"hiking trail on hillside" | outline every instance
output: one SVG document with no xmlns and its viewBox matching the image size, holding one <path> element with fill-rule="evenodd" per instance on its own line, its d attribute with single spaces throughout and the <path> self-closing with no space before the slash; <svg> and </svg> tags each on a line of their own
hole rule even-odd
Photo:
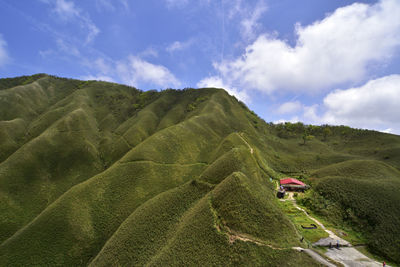
<svg viewBox="0 0 400 267">
<path fill-rule="evenodd" d="M 219 224 L 216 219 L 215 223 L 215 227 L 217 231 L 228 236 L 229 242 L 232 243 L 236 242 L 238 240 L 245 242 L 253 243 L 259 246 L 265 246 L 275 250 L 293 250 L 301 252 L 304 252 L 318 262 L 326 266 L 331 267 L 335 267 L 335 265 L 331 263 L 324 258 L 316 252 L 311 249 L 307 249 L 299 247 L 285 248 L 276 247 L 264 241 L 247 234 L 239 233 L 229 228 L 226 223 L 219 219 Z M 214 214 L 214 218 L 217 219 L 218 215 L 216 211 L 212 206 L 210 201 L 210 208 Z"/>
<path fill-rule="evenodd" d="M 243 133 L 239 133 L 238 136 L 243 140 L 250 150 L 250 153 L 253 154 L 254 150 L 253 149 L 249 144 L 244 138 L 242 135 L 243 135 Z"/>
</svg>

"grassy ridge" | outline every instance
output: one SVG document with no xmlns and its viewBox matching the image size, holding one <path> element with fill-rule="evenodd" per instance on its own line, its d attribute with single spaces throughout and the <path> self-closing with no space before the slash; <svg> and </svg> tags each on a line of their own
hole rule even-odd
<svg viewBox="0 0 400 267">
<path fill-rule="evenodd" d="M 9 202 L 1 202 L 3 242 L 0 246 L 0 263 L 5 266 L 46 265 L 84 266 L 91 262 L 95 265 L 100 262 L 121 263 L 144 262 L 155 264 L 160 261 L 172 265 L 191 265 L 196 260 L 206 263 L 225 262 L 233 255 L 226 236 L 217 232 L 207 193 L 226 176 L 239 170 L 255 178 L 258 184 L 263 180 L 254 157 L 249 157 L 249 149 L 237 135 L 237 131 L 241 129 L 254 132 L 241 105 L 223 91 L 214 89 L 154 92 L 141 92 L 133 88 L 104 83 L 74 81 L 45 77 L 35 83 L 51 84 L 52 79 L 71 85 L 68 92 L 63 92 L 63 97 L 48 100 L 42 94 L 38 94 L 39 100 L 48 105 L 34 114 L 17 114 L 27 122 L 27 133 L 16 151 L 0 165 L 2 187 L 1 196 Z M 149 242 L 137 255 L 137 249 L 127 250 L 124 242 L 139 244 L 148 242 L 147 235 L 138 235 L 142 228 L 150 226 L 152 221 L 160 230 L 147 233 L 161 239 L 159 247 L 154 247 Z M 267 249 L 255 249 L 253 245 L 248 256 L 241 258 L 242 263 L 251 258 L 261 265 L 261 257 L 271 254 L 276 261 L 280 254 Z M 192 220 L 194 215 L 207 223 L 207 227 L 194 232 L 190 225 L 200 223 Z M 28 92 L 35 90 L 43 91 L 42 87 L 33 84 L 15 88 Z M 180 247 L 189 242 L 188 238 L 197 245 L 179 255 Z M 225 160 L 225 169 L 217 179 L 213 174 Z M 157 216 L 162 209 L 160 201 L 166 205 L 163 209 L 171 210 L 162 217 Z M 310 262 L 308 256 L 298 254 L 299 261 Z M 196 259 L 192 256 L 199 247 L 203 250 Z M 271 187 L 264 187 L 263 194 L 272 194 Z M 240 221 L 234 223 L 238 230 L 242 230 Z M 294 239 L 288 235 L 285 239 L 295 244 Z M 283 216 L 275 206 L 275 216 Z M 237 159 L 230 159 L 230 153 L 236 154 Z M 14 88 L 3 91 L 11 95 Z M 123 238 L 124 232 L 133 238 Z M 259 219 L 266 216 L 271 216 L 266 212 Z M 140 223 L 145 217 L 147 224 Z M 216 248 L 224 250 L 221 254 Z M 229 139 L 231 144 L 225 147 Z M 277 205 L 272 201 L 268 205 Z M 198 235 L 198 241 L 192 234 Z"/>
<path fill-rule="evenodd" d="M 168 166 L 146 162 L 141 163 L 129 163 L 114 166 L 105 172 L 94 177 L 89 180 L 74 187 L 51 205 L 33 221 L 25 227 L 21 233 L 15 235 L 0 246 L 0 261 L 8 266 L 35 264 L 37 265 L 58 264 L 70 266 L 86 263 L 95 256 L 104 243 L 127 217 L 138 207 L 156 195 L 188 180 L 201 170 L 203 166 L 196 165 L 182 166 Z M 31 260 L 36 256 L 36 261 Z"/>
<path fill-rule="evenodd" d="M 167 265 L 176 266 L 204 265 L 311 266 L 315 264 L 307 255 L 292 251 L 291 246 L 300 246 L 296 220 L 290 220 L 279 206 L 274 194 L 274 183 L 269 180 L 291 175 L 312 183 L 315 190 L 306 204 L 315 209 L 326 204 L 325 210 L 333 211 L 326 217 L 370 226 L 359 230 L 372 235 L 370 246 L 396 260 L 397 243 L 393 238 L 399 231 L 398 198 L 394 192 L 399 189 L 399 156 L 400 140 L 397 136 L 333 127 L 329 136 L 323 135 L 323 130 L 312 128 L 316 137 L 304 145 L 301 138 L 305 125 L 285 127 L 267 124 L 243 104 L 220 89 L 147 91 L 143 92 L 131 87 L 105 82 L 71 80 L 41 75 L 36 77 L 11 80 L 0 79 L 0 203 L 0 266 L 52 265 L 69 266 Z M 236 234 L 250 237 L 258 242 L 232 241 L 229 235 Z M 382 206 L 376 206 L 379 201 L 392 209 L 392 218 L 387 218 Z M 372 204 L 379 208 L 370 210 Z M 350 210 L 351 216 L 343 217 Z"/>
<path fill-rule="evenodd" d="M 91 262 L 91 266 L 130 265 L 144 265 L 148 262 L 167 244 L 169 240 L 174 234 L 183 214 L 195 203 L 209 191 L 212 187 L 199 183 L 189 182 L 179 187 L 158 195 L 141 206 L 130 215 L 107 242 L 95 259 Z"/>
<path fill-rule="evenodd" d="M 216 187 L 211 196 L 211 203 L 224 225 L 237 232 L 256 237 L 261 240 L 275 247 L 285 247 L 290 248 L 295 245 L 299 245 L 298 238 L 292 225 L 287 218 L 281 215 L 281 210 L 275 205 L 276 199 L 271 195 L 265 195 L 269 190 L 265 188 L 265 183 L 250 181 L 247 175 L 240 172 L 235 172 Z"/>
<path fill-rule="evenodd" d="M 296 252 L 291 249 L 283 250 L 277 250 L 264 246 L 260 246 L 252 243 L 237 241 L 230 245 L 225 234 L 218 233 L 213 222 L 214 217 L 207 198 L 203 198 L 191 209 L 185 215 L 182 219 L 182 223 L 179 225 L 174 237 L 170 239 L 169 244 L 160 251 L 148 264 L 150 266 L 158 266 L 162 265 L 171 266 L 190 266 L 209 265 L 213 266 L 232 265 L 237 265 L 242 266 L 246 265 L 257 266 L 297 266 L 300 264 L 306 266 L 319 266 L 306 255 Z"/>
</svg>

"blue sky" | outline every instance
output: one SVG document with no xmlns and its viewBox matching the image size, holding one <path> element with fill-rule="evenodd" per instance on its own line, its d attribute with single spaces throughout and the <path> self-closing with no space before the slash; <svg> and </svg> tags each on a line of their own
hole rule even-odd
<svg viewBox="0 0 400 267">
<path fill-rule="evenodd" d="M 313 124 L 349 125 L 353 127 L 373 129 L 400 134 L 400 0 L 367 1 L 333 0 L 150 0 L 143 1 L 115 0 L 0 0 L 0 77 L 10 77 L 40 73 L 46 73 L 64 77 L 104 80 L 127 84 L 146 90 L 151 89 L 198 87 L 222 87 L 243 101 L 267 122 L 300 121 Z"/>
</svg>

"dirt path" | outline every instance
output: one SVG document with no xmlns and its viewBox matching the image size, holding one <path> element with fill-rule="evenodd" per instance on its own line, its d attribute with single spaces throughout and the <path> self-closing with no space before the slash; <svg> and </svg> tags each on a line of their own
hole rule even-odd
<svg viewBox="0 0 400 267">
<path fill-rule="evenodd" d="M 225 233 L 229 238 L 229 243 L 233 243 L 237 240 L 239 240 L 245 242 L 250 242 L 260 246 L 265 246 L 271 248 L 275 250 L 288 250 L 290 249 L 306 253 L 316 261 L 320 263 L 325 266 L 331 267 L 335 267 L 337 266 L 329 262 L 324 258 L 316 252 L 311 249 L 305 249 L 300 247 L 284 248 L 275 247 L 263 241 L 255 239 L 254 237 L 236 232 L 232 230 L 224 224 L 222 228 L 224 229 L 222 230 L 220 226 L 216 225 L 217 230 L 222 233 Z"/>
<path fill-rule="evenodd" d="M 265 242 L 261 240 L 257 240 L 257 239 L 249 235 L 247 235 L 235 232 L 225 225 L 224 226 L 224 231 L 221 231 L 223 230 L 219 229 L 220 232 L 225 232 L 226 235 L 228 235 L 230 244 L 231 243 L 233 243 L 237 240 L 240 240 L 246 242 L 250 242 L 256 244 L 260 246 L 266 246 L 275 250 L 287 250 L 291 248 L 284 248 L 276 247 Z"/>
<path fill-rule="evenodd" d="M 253 150 L 253 149 L 249 144 L 243 137 L 243 135 L 242 137 L 243 133 L 240 133 L 238 134 L 240 138 L 244 141 L 249 148 L 251 153 L 252 155 L 254 151 Z"/>
<path fill-rule="evenodd" d="M 236 242 L 238 240 L 245 242 L 253 243 L 259 246 L 265 246 L 275 250 L 295 250 L 301 252 L 305 252 L 316 261 L 320 263 L 325 266 L 331 267 L 335 267 L 335 265 L 329 262 L 320 255 L 314 251 L 310 249 L 305 249 L 300 247 L 284 248 L 280 247 L 276 247 L 262 240 L 256 238 L 250 235 L 246 234 L 239 233 L 231 229 L 220 219 L 219 224 L 216 220 L 218 216 L 216 210 L 212 206 L 210 201 L 210 208 L 214 216 L 215 220 L 215 226 L 218 232 L 222 233 L 228 236 L 229 242 L 232 243 Z"/>
<path fill-rule="evenodd" d="M 234 243 L 237 239 L 238 240 L 245 242 L 250 242 L 260 246 L 266 246 L 271 248 L 275 250 L 287 250 L 291 248 L 284 248 L 276 247 L 264 241 L 247 234 L 240 233 L 231 229 L 231 228 L 227 226 L 225 222 L 219 217 L 217 212 L 210 201 L 209 206 L 211 210 L 214 217 L 214 225 L 218 232 L 227 235 L 228 238 L 230 243 Z"/>
</svg>

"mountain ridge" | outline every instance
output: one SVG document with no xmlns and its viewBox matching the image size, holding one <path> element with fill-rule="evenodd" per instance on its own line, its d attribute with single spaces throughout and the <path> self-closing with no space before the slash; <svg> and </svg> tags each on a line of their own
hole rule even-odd
<svg viewBox="0 0 400 267">
<path fill-rule="evenodd" d="M 352 160 L 379 162 L 382 170 L 376 175 L 385 174 L 397 187 L 397 172 L 386 171 L 391 168 L 399 170 L 400 137 L 376 132 L 328 126 L 332 133 L 327 137 L 322 134 L 322 128 L 293 124 L 274 125 L 266 123 L 239 101 L 219 88 L 152 91 L 144 92 L 131 87 L 111 83 L 68 79 L 40 74 L 6 81 L 0 80 L 0 125 L 12 125 L 0 128 L 1 143 L 0 168 L 0 211 L 0 263 L 5 266 L 18 265 L 110 265 L 153 264 L 190 265 L 201 263 L 208 265 L 229 263 L 262 265 L 265 259 L 277 264 L 283 260 L 289 267 L 300 261 L 311 266 L 315 263 L 307 256 L 289 249 L 300 245 L 295 228 L 276 203 L 273 181 L 291 172 L 316 185 L 316 194 L 324 194 L 324 182 L 330 175 L 324 168 Z M 230 229 L 261 238 L 278 247 L 287 247 L 288 251 L 279 252 L 238 241 L 231 244 L 225 235 L 218 233 L 214 216 L 208 200 L 214 194 L 218 214 Z M 395 243 L 389 240 L 390 250 L 380 249 L 381 253 L 396 260 Z M 149 228 L 163 238 L 154 243 L 141 230 Z M 304 131 L 317 137 L 304 145 L 299 142 Z M 143 244 L 146 249 L 131 250 L 119 243 Z M 373 150 L 363 143 L 371 144 L 371 140 L 381 142 L 381 148 Z M 310 207 L 321 204 L 306 198 L 303 202 Z M 171 206 L 168 200 L 183 203 L 177 207 Z M 335 196 L 325 195 L 330 199 L 340 203 Z M 198 225 L 192 218 L 202 221 L 205 225 Z M 335 217 L 348 224 L 351 220 Z M 180 193 L 188 197 L 178 201 Z M 335 210 L 342 210 L 340 204 L 335 204 Z M 398 221 L 397 211 L 392 222 Z M 184 218 L 185 224 L 175 224 Z M 18 85 L 7 88 L 5 84 Z M 286 259 L 289 253 L 294 259 Z M 179 194 L 170 194 L 178 189 Z M 169 223 L 163 224 L 160 218 Z"/>
</svg>

